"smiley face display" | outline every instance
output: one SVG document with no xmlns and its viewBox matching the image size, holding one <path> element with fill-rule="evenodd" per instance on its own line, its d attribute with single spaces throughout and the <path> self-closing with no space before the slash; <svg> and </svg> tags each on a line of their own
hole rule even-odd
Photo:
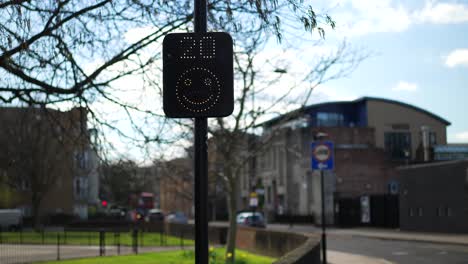
<svg viewBox="0 0 468 264">
<path fill-rule="evenodd" d="M 201 67 L 192 67 L 181 74 L 177 80 L 176 87 L 176 96 L 179 103 L 187 110 L 198 113 L 204 112 L 208 110 L 218 103 L 221 91 L 221 85 L 217 77 L 211 70 Z"/>
</svg>

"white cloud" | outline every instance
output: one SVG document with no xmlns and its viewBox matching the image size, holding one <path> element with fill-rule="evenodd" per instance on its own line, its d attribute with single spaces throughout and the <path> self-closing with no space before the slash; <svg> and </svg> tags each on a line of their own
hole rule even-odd
<svg viewBox="0 0 468 264">
<path fill-rule="evenodd" d="M 395 91 L 413 92 L 417 91 L 418 90 L 418 86 L 416 83 L 412 83 L 404 81 L 400 81 L 396 86 L 392 87 L 392 90 Z"/>
<path fill-rule="evenodd" d="M 372 33 L 391 32 L 402 32 L 409 28 L 411 24 L 411 18 L 410 13 L 406 8 L 401 5 L 397 5 L 391 0 L 381 0 L 377 1 L 373 0 L 340 0 L 332 4 L 337 8 L 337 12 L 334 15 L 332 11 L 332 16 L 336 17 L 337 27 L 337 31 L 341 34 L 347 36 L 360 36 Z"/>
<path fill-rule="evenodd" d="M 468 5 L 457 3 L 440 3 L 433 1 L 427 1 L 423 9 L 414 13 L 415 18 L 418 22 L 422 23 L 445 24 L 452 24 L 468 22 Z"/>
<path fill-rule="evenodd" d="M 445 65 L 448 67 L 452 68 L 459 65 L 468 66 L 468 49 L 456 49 L 449 53 L 450 54 L 446 57 L 445 58 Z"/>
<path fill-rule="evenodd" d="M 456 140 L 468 142 L 468 131 L 464 131 L 466 132 L 462 132 L 455 134 L 455 138 Z"/>
<path fill-rule="evenodd" d="M 393 0 L 336 0 L 331 2 L 331 9 L 330 13 L 337 23 L 337 28 L 336 33 L 341 36 L 353 37 L 376 33 L 402 32 L 408 30 L 413 24 L 425 24 L 429 23 L 436 24 L 452 24 L 468 22 L 468 4 L 456 3 L 447 3 L 431 0 L 425 1 L 424 5 L 418 7 L 412 8 L 405 2 Z"/>
</svg>

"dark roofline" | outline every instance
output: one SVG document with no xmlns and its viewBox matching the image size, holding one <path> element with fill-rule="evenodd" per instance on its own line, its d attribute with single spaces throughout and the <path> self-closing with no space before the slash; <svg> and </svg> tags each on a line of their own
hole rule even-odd
<svg viewBox="0 0 468 264">
<path fill-rule="evenodd" d="M 264 122 L 258 125 L 259 126 L 270 125 L 274 124 L 281 119 L 286 117 L 285 121 L 294 118 L 296 113 L 304 113 L 313 108 L 314 108 L 326 105 L 337 104 L 350 104 L 367 101 L 379 101 L 398 105 L 413 109 L 417 111 L 430 116 L 438 120 L 448 126 L 452 124 L 445 119 L 439 116 L 421 108 L 409 104 L 394 100 L 382 98 L 372 97 L 362 97 L 355 100 L 349 101 L 337 101 L 325 102 L 311 105 L 291 111 L 283 115 L 274 118 Z M 289 118 L 285 116 L 292 116 Z"/>
</svg>

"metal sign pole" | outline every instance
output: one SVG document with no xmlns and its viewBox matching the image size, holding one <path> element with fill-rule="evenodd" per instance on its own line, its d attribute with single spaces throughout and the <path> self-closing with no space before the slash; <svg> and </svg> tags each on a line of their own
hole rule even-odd
<svg viewBox="0 0 468 264">
<path fill-rule="evenodd" d="M 327 264 L 326 249 L 326 224 L 325 205 L 325 194 L 324 175 L 324 171 L 320 169 L 321 181 L 321 191 L 322 211 L 321 217 L 322 227 L 322 256 L 323 258 L 322 263 Z"/>
<path fill-rule="evenodd" d="M 208 170 L 207 165 L 207 118 L 195 118 L 195 143 L 194 159 L 195 181 L 194 185 L 195 199 L 195 264 L 208 264 L 209 260 L 208 249 L 208 214 L 207 210 L 208 204 L 208 178 L 207 174 Z M 205 33 L 207 30 L 207 4 L 206 0 L 194 0 L 194 23 L 195 33 Z"/>
</svg>

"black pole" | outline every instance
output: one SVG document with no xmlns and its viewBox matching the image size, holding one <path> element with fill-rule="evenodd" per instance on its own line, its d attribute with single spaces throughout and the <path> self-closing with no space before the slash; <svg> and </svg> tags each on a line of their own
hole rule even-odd
<svg viewBox="0 0 468 264">
<path fill-rule="evenodd" d="M 207 203 L 208 199 L 207 196 L 208 192 L 207 165 L 207 119 L 205 118 L 195 118 L 195 157 L 194 161 L 195 175 L 195 239 L 195 264 L 208 264 L 208 232 Z"/>
<path fill-rule="evenodd" d="M 194 187 L 195 197 L 195 264 L 209 264 L 208 237 L 208 210 L 207 212 L 208 202 L 207 151 L 207 118 L 195 118 L 195 148 L 194 159 L 195 181 Z M 207 0 L 194 0 L 194 23 L 195 33 L 205 33 L 207 30 Z"/>
<path fill-rule="evenodd" d="M 325 202 L 325 193 L 324 178 L 324 174 L 323 170 L 320 170 L 321 178 L 321 192 L 322 212 L 321 216 L 322 230 L 322 263 L 327 264 L 326 249 L 327 248 L 326 241 L 326 221 Z"/>
</svg>

